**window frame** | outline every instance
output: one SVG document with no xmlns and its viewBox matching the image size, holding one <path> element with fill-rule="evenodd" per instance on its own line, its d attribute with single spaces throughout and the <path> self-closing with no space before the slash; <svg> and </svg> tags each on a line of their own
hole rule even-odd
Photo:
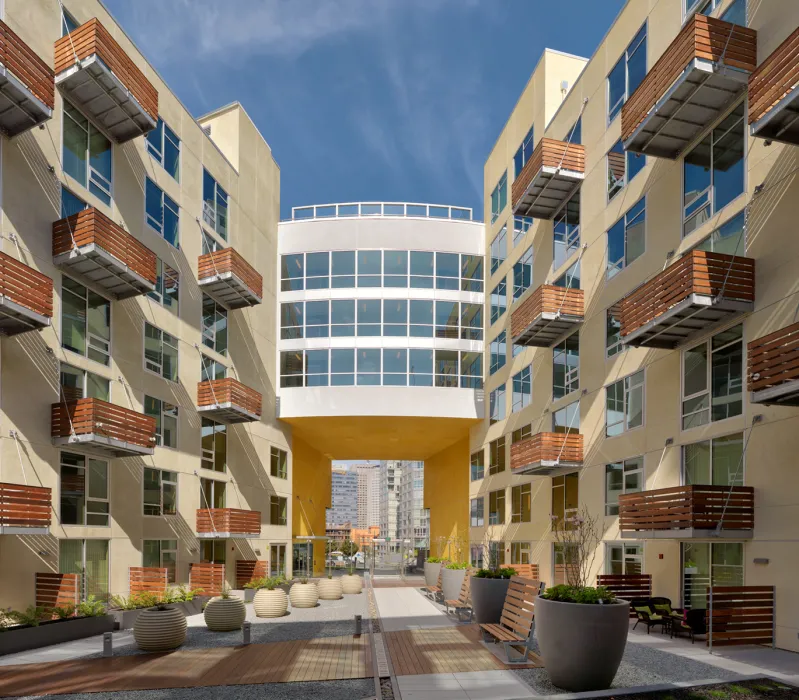
<svg viewBox="0 0 799 700">
<path fill-rule="evenodd" d="M 287 526 L 288 520 L 288 498 L 277 494 L 272 494 L 270 497 L 270 509 L 269 524 L 282 527 Z M 275 509 L 277 509 L 278 516 L 276 520 L 273 518 Z"/>
<path fill-rule="evenodd" d="M 488 492 L 488 525 L 504 525 L 506 516 L 506 487 Z"/>
<path fill-rule="evenodd" d="M 507 205 L 508 199 L 507 195 L 508 185 L 508 174 L 506 169 L 498 180 L 491 194 L 491 224 L 494 224 L 502 213 Z"/>
<path fill-rule="evenodd" d="M 532 483 L 528 482 L 511 486 L 511 509 L 510 524 L 532 523 Z"/>
<path fill-rule="evenodd" d="M 205 416 L 201 416 L 201 440 L 200 467 L 208 472 L 223 473 L 227 473 L 228 469 L 228 441 L 227 424 L 219 422 Z M 217 439 L 216 435 L 224 435 L 223 446 L 224 444 L 224 462 L 221 469 L 216 469 Z M 211 428 L 214 446 L 212 450 L 207 450 L 202 443 L 202 427 Z M 208 426 L 203 426 L 203 421 L 207 421 L 213 425 Z M 206 466 L 209 462 L 213 466 Z"/>
<path fill-rule="evenodd" d="M 469 499 L 469 509 L 470 527 L 485 527 L 485 500 L 483 496 L 477 496 Z"/>
<path fill-rule="evenodd" d="M 503 473 L 507 470 L 507 453 L 506 436 L 503 435 L 489 442 L 489 461 L 487 469 L 487 475 L 492 476 Z M 496 456 L 496 463 L 493 461 Z"/>
<path fill-rule="evenodd" d="M 60 326 L 60 345 L 62 349 L 101 365 L 110 368 L 113 351 L 113 305 L 110 299 L 66 274 L 62 274 L 61 281 L 61 301 L 59 318 Z M 79 293 L 64 287 L 64 279 L 85 289 L 84 320 L 83 336 L 86 348 L 84 354 L 64 344 L 64 313 L 65 305 L 63 301 L 65 293 L 77 298 Z M 89 332 L 89 300 L 91 294 L 105 301 L 107 308 L 109 335 L 108 340 Z M 90 355 L 90 350 L 104 357 L 106 362 L 96 359 Z M 107 349 L 103 349 L 102 345 L 107 345 Z M 99 305 L 91 308 L 99 308 Z M 92 340 L 96 341 L 94 346 Z"/>
<path fill-rule="evenodd" d="M 173 517 L 179 515 L 179 491 L 178 487 L 179 479 L 179 474 L 177 471 L 165 470 L 155 467 L 145 466 L 142 475 L 142 517 Z M 159 487 L 160 501 L 159 505 L 160 513 L 145 513 L 146 505 L 144 497 L 146 480 L 145 475 L 146 470 L 158 472 L 159 476 Z M 174 486 L 174 512 L 165 512 L 164 507 L 164 484 L 169 484 Z M 174 480 L 170 478 L 164 478 L 164 474 L 174 475 Z"/>
<path fill-rule="evenodd" d="M 156 257 L 156 285 L 154 290 L 147 292 L 147 297 L 172 313 L 176 316 L 180 318 L 180 273 L 165 262 L 160 257 Z M 167 279 L 174 282 L 176 291 L 174 295 L 167 294 Z M 173 299 L 175 302 L 168 305 L 164 303 L 167 298 Z"/>
<path fill-rule="evenodd" d="M 534 287 L 534 252 L 533 245 L 530 245 L 514 263 L 512 267 L 512 293 L 513 301 L 518 300 L 528 290 Z M 529 271 L 529 281 L 526 285 L 525 275 L 525 271 Z M 520 280 L 517 285 L 517 275 Z"/>
<path fill-rule="evenodd" d="M 142 412 L 146 415 L 152 415 L 146 411 L 147 399 L 157 403 L 159 407 L 158 416 L 151 416 L 156 418 L 156 437 L 155 446 L 175 450 L 179 449 L 179 437 L 180 409 L 178 405 L 149 395 L 145 393 L 144 398 Z M 175 421 L 174 445 L 166 445 L 163 439 L 164 423 L 164 417 L 173 417 Z M 168 406 L 172 407 L 175 413 L 171 416 L 166 408 Z"/>
<path fill-rule="evenodd" d="M 686 486 L 697 485 L 702 486 L 709 485 L 713 485 L 714 448 L 714 444 L 717 440 L 721 440 L 735 436 L 740 436 L 741 447 L 740 470 L 738 482 L 733 484 L 723 484 L 723 488 L 729 488 L 733 486 L 744 486 L 746 483 L 746 454 L 744 448 L 746 441 L 745 430 L 739 430 L 707 438 L 702 440 L 698 440 L 680 445 L 680 486 Z M 710 484 L 693 484 L 688 482 L 686 478 L 686 467 L 685 448 L 707 442 L 708 445 Z"/>
<path fill-rule="evenodd" d="M 578 329 L 553 346 L 552 351 L 553 375 L 553 384 L 552 388 L 553 400 L 563 399 L 580 389 L 580 331 Z M 556 383 L 557 379 L 555 368 L 559 365 L 563 366 L 564 386 L 559 388 Z M 571 340 L 577 343 L 576 355 L 573 354 L 573 348 L 566 347 Z M 577 356 L 576 366 L 571 367 L 568 362 L 568 358 Z M 564 361 L 559 361 L 561 357 Z M 559 394 L 557 389 L 561 390 Z"/>
<path fill-rule="evenodd" d="M 65 98 L 62 103 L 61 138 L 61 152 L 62 172 L 68 176 L 105 205 L 111 207 L 114 200 L 114 167 L 115 163 L 113 142 L 107 137 L 105 133 L 96 126 L 92 120 Z M 84 151 L 86 174 L 85 183 L 70 173 L 63 167 L 66 140 L 65 135 L 67 120 L 68 119 L 78 128 L 86 132 L 86 147 Z M 108 151 L 110 155 L 110 179 L 106 177 L 91 165 L 91 144 L 93 132 L 101 136 L 109 145 Z M 88 127 L 84 129 L 67 111 L 67 105 L 87 120 Z M 96 189 L 91 189 L 93 184 Z"/>
<path fill-rule="evenodd" d="M 201 198 L 202 204 L 202 209 L 200 220 L 209 230 L 219 237 L 226 243 L 228 242 L 231 229 L 231 209 L 230 194 L 220 186 L 218 179 L 213 176 L 207 168 L 203 167 L 204 176 L 201 182 L 202 194 Z M 205 173 L 214 182 L 214 202 L 212 208 L 205 199 Z M 219 205 L 220 191 L 223 196 L 225 205 L 226 221 L 223 231 L 219 231 L 218 226 Z M 210 216 L 213 215 L 213 219 L 209 221 Z"/>
<path fill-rule="evenodd" d="M 620 354 L 627 350 L 621 338 L 620 331 L 621 324 L 619 319 L 614 315 L 614 311 L 619 305 L 619 301 L 606 309 L 605 340 L 605 359 L 608 360 L 615 356 Z M 609 346 L 609 337 L 608 332 L 611 327 L 611 319 L 615 319 L 618 326 L 617 331 L 614 335 L 618 336 L 617 340 Z"/>
<path fill-rule="evenodd" d="M 168 573 L 168 583 L 175 584 L 177 577 L 177 571 L 179 564 L 179 558 L 180 540 L 176 536 L 174 539 L 160 539 L 156 538 L 150 539 L 142 539 L 142 567 L 147 566 L 144 558 L 145 542 L 158 542 L 159 560 L 159 568 L 166 568 Z M 164 553 L 174 553 L 174 568 L 164 565 Z M 170 547 L 165 547 L 163 543 L 170 543 L 175 542 L 174 548 Z"/>
<path fill-rule="evenodd" d="M 641 198 L 625 211 L 623 215 L 606 230 L 606 271 L 605 276 L 607 281 L 613 279 L 626 270 L 637 260 L 643 257 L 647 251 L 648 223 L 647 213 L 648 209 L 648 194 L 644 194 Z M 643 244 L 641 251 L 634 259 L 628 261 L 628 232 L 642 216 L 643 232 L 642 236 Z M 624 255 L 619 261 L 610 262 L 610 246 L 611 232 L 618 224 L 622 224 Z M 639 211 L 635 211 L 639 205 L 643 205 Z"/>
<path fill-rule="evenodd" d="M 270 446 L 270 476 L 286 480 L 288 477 L 288 452 L 275 446 Z"/>
<path fill-rule="evenodd" d="M 634 541 L 611 541 L 605 542 L 605 555 L 603 569 L 606 575 L 614 575 L 611 564 L 613 560 L 611 554 L 611 550 L 616 549 L 621 549 L 621 562 L 623 571 L 621 575 L 629 575 L 627 571 L 627 564 L 638 562 L 639 572 L 643 572 L 644 566 L 645 547 L 646 545 L 645 541 Z M 636 547 L 639 551 L 635 554 L 629 553 L 625 550 L 629 547 Z"/>
<path fill-rule="evenodd" d="M 631 56 L 644 44 L 645 77 L 648 73 L 650 68 L 648 58 L 649 38 L 647 18 L 642 25 L 638 28 L 622 54 L 605 77 L 606 97 L 605 101 L 606 111 L 606 125 L 610 125 L 620 114 L 623 106 L 631 96 L 629 74 L 629 64 Z M 625 87 L 623 97 L 613 105 L 610 104 L 610 76 L 621 62 L 624 62 L 624 79 Z M 630 51 L 633 44 L 638 37 L 644 29 L 642 40 Z"/>
<path fill-rule="evenodd" d="M 512 375 L 511 380 L 512 389 L 511 400 L 511 413 L 518 412 L 531 405 L 532 401 L 532 363 L 522 368 L 518 372 Z"/>
<path fill-rule="evenodd" d="M 213 351 L 224 357 L 228 357 L 229 343 L 229 326 L 228 309 L 213 298 L 204 293 L 201 293 L 201 337 L 203 347 Z M 206 304 L 213 307 L 214 322 L 210 325 L 206 325 Z M 218 326 L 223 318 L 224 322 L 224 334 Z M 220 340 L 221 335 L 224 339 L 224 345 L 221 350 L 216 346 L 221 345 Z M 210 341 L 210 346 L 207 341 Z"/>
<path fill-rule="evenodd" d="M 506 385 L 504 382 L 489 392 L 489 425 L 493 425 L 500 422 L 506 418 Z"/>
<path fill-rule="evenodd" d="M 144 213 L 144 219 L 147 227 L 175 249 L 180 249 L 180 206 L 150 177 L 146 175 L 145 180 Z M 150 192 L 149 185 L 158 191 L 160 199 L 159 206 L 161 214 L 161 221 L 155 221 L 154 217 L 148 212 L 148 193 Z M 167 237 L 166 232 L 166 215 L 167 209 L 175 217 L 176 225 L 174 242 Z"/>
<path fill-rule="evenodd" d="M 534 125 L 532 125 L 522 140 L 514 155 L 514 180 L 518 177 L 533 154 L 535 145 L 534 136 Z"/>
<path fill-rule="evenodd" d="M 470 481 L 472 482 L 480 480 L 485 477 L 485 449 L 482 448 L 477 451 L 470 454 Z M 479 477 L 475 475 L 479 473 Z"/>
<path fill-rule="evenodd" d="M 490 275 L 493 275 L 504 263 L 507 259 L 508 248 L 507 247 L 507 226 L 505 223 L 493 238 L 489 246 L 490 268 Z M 496 245 L 498 255 L 494 257 L 495 246 Z"/>
<path fill-rule="evenodd" d="M 93 455 L 74 452 L 70 450 L 59 450 L 59 475 L 58 479 L 59 493 L 59 500 L 58 517 L 61 524 L 67 527 L 77 527 L 92 528 L 96 527 L 111 528 L 111 472 L 109 461 Z M 64 523 L 63 500 L 62 471 L 64 467 L 83 470 L 83 523 Z M 106 477 L 105 481 L 106 487 L 106 498 L 91 496 L 91 476 L 90 465 L 92 461 L 105 465 Z M 83 467 L 64 463 L 63 454 L 68 454 L 83 459 Z M 106 518 L 106 523 L 102 525 L 88 523 L 89 516 L 100 516 Z M 107 512 L 97 511 L 90 511 L 90 502 L 107 505 Z"/>
<path fill-rule="evenodd" d="M 178 383 L 180 379 L 179 353 L 179 339 L 146 320 L 145 319 L 142 340 L 143 369 L 147 372 L 155 375 L 172 382 Z M 161 360 L 161 370 L 157 371 L 147 366 L 148 361 L 146 353 L 147 327 L 148 325 L 160 333 L 159 343 Z M 168 347 L 173 347 L 175 351 L 175 378 L 173 379 L 164 375 L 164 364 L 163 360 L 164 354 L 163 350 L 164 344 L 164 335 L 175 340 L 174 345 L 167 343 Z"/>
<path fill-rule="evenodd" d="M 182 152 L 180 139 L 174 131 L 166 122 L 160 114 L 156 128 L 145 137 L 145 145 L 149 155 L 177 182 L 180 183 L 181 165 Z M 166 146 L 168 140 L 177 150 L 177 175 L 166 169 Z M 159 134 L 160 145 L 154 145 L 150 137 L 151 134 Z M 170 138 L 167 132 L 168 131 L 174 138 Z"/>
<path fill-rule="evenodd" d="M 605 386 L 605 437 L 609 439 L 614 437 L 618 437 L 626 433 L 646 427 L 646 366 L 623 377 Z M 607 392 L 610 387 L 613 386 L 623 381 L 623 411 L 624 418 L 621 422 L 623 427 L 619 433 L 612 435 L 608 433 L 609 424 L 608 421 Z M 641 407 L 641 424 L 630 428 L 627 422 L 628 407 L 629 397 L 632 393 L 633 389 L 637 388 L 639 384 L 628 388 L 627 382 L 639 374 L 643 377 L 640 383 L 642 396 Z"/>
<path fill-rule="evenodd" d="M 642 454 L 638 456 L 629 458 L 615 462 L 605 463 L 604 496 L 605 507 L 604 516 L 619 516 L 619 509 L 618 498 L 615 504 L 609 502 L 609 476 L 612 472 L 609 468 L 614 465 L 621 465 L 622 487 L 617 495 L 623 495 L 629 493 L 639 493 L 646 490 L 645 469 L 645 458 Z M 626 485 L 626 478 L 627 474 L 638 475 L 639 484 L 639 488 L 628 491 Z M 638 466 L 634 469 L 627 469 L 628 462 L 633 463 L 638 462 Z"/>
</svg>

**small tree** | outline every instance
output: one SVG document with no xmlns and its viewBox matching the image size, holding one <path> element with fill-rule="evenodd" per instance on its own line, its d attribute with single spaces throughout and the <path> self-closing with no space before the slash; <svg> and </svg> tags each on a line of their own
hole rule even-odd
<svg viewBox="0 0 799 700">
<path fill-rule="evenodd" d="M 556 515 L 552 515 L 552 529 L 556 545 L 560 546 L 568 585 L 578 588 L 588 587 L 591 573 L 596 556 L 597 548 L 601 540 L 601 531 L 599 525 L 599 517 L 591 515 L 588 509 L 585 505 L 571 516 L 560 519 Z"/>
<path fill-rule="evenodd" d="M 346 540 L 341 546 L 341 552 L 346 556 L 352 556 L 360 550 L 357 544 L 351 540 Z"/>
</svg>

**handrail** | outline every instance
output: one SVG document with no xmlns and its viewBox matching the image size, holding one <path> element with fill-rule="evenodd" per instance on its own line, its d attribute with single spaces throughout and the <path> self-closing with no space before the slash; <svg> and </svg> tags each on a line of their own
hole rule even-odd
<svg viewBox="0 0 799 700">
<path fill-rule="evenodd" d="M 312 205 L 293 207 L 291 218 L 283 221 L 301 221 L 336 218 L 381 217 L 427 218 L 474 221 L 472 208 L 455 206 L 423 203 L 393 202 L 349 202 Z"/>
</svg>

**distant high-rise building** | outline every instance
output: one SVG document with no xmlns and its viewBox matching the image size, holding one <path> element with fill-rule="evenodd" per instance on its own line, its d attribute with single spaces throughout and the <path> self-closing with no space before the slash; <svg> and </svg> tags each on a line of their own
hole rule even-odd
<svg viewBox="0 0 799 700">
<path fill-rule="evenodd" d="M 397 541 L 398 537 L 398 530 L 399 488 L 403 462 L 399 461 L 381 461 L 379 475 L 380 515 L 379 520 L 380 538 L 386 540 L 380 548 L 383 554 L 398 551 Z"/>
<path fill-rule="evenodd" d="M 408 544 L 408 548 L 419 549 L 429 549 L 429 512 L 424 506 L 424 462 L 404 462 L 399 481 L 397 536 L 399 540 Z"/>
<path fill-rule="evenodd" d="M 358 522 L 358 474 L 347 469 L 333 469 L 331 484 L 331 507 L 327 513 L 327 526 L 353 525 Z"/>
<path fill-rule="evenodd" d="M 379 526 L 380 522 L 380 465 L 364 464 L 355 465 L 355 471 L 358 477 L 357 496 L 358 515 L 357 520 L 357 527 L 363 529 Z"/>
</svg>

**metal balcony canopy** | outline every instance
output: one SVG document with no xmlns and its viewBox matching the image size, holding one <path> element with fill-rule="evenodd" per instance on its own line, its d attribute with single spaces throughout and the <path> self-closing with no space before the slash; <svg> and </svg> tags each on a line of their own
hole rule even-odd
<svg viewBox="0 0 799 700">
<path fill-rule="evenodd" d="M 512 338 L 512 345 L 535 347 L 550 347 L 567 334 L 583 323 L 583 317 L 562 312 L 556 312 L 542 311 L 519 335 Z"/>
<path fill-rule="evenodd" d="M 524 192 L 514 206 L 514 214 L 544 219 L 552 219 L 557 211 L 561 206 L 582 183 L 585 177 L 585 173 L 549 165 L 543 165 L 533 177 Z"/>
<path fill-rule="evenodd" d="M 123 262 L 95 242 L 77 247 L 69 252 L 54 256 L 53 263 L 61 268 L 80 275 L 99 287 L 113 295 L 119 300 L 148 293 L 155 290 L 155 284 L 136 272 Z"/>
<path fill-rule="evenodd" d="M 0 334 L 7 337 L 30 331 L 35 331 L 51 326 L 50 318 L 16 302 L 6 295 L 0 295 Z"/>
<path fill-rule="evenodd" d="M 72 447 L 76 449 L 84 448 L 98 454 L 109 458 L 154 455 L 154 447 L 145 447 L 135 443 L 125 441 L 95 432 L 87 432 L 71 436 L 60 437 L 55 435 L 52 439 L 52 445 Z"/>
<path fill-rule="evenodd" d="M 239 405 L 234 401 L 225 401 L 203 406 L 197 406 L 197 411 L 202 415 L 223 423 L 232 424 L 248 422 L 256 422 L 260 420 L 260 416 Z"/>
<path fill-rule="evenodd" d="M 545 476 L 556 476 L 574 472 L 582 468 L 583 464 L 582 460 L 578 461 L 558 460 L 548 460 L 540 459 L 511 470 L 514 475 Z"/>
<path fill-rule="evenodd" d="M 234 271 L 219 271 L 209 276 L 200 278 L 198 283 L 203 293 L 211 297 L 230 310 L 261 304 L 262 300 Z"/>
<path fill-rule="evenodd" d="M 40 100 L 0 62 L 0 129 L 7 135 L 11 137 L 30 129 L 52 118 L 52 109 Z"/>
</svg>

